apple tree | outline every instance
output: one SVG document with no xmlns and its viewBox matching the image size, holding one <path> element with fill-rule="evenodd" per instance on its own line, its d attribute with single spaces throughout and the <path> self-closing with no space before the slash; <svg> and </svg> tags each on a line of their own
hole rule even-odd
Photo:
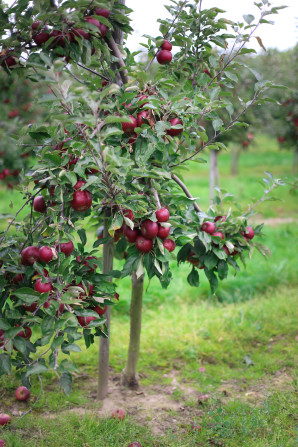
<svg viewBox="0 0 298 447">
<path fill-rule="evenodd" d="M 69 353 L 81 351 L 77 341 L 84 339 L 87 348 L 100 336 L 99 386 L 98 397 L 103 398 L 107 391 L 110 309 L 117 301 L 115 282 L 128 274 L 133 276 L 131 343 L 123 380 L 135 387 L 137 358 L 140 340 L 142 285 L 145 271 L 149 278 L 157 277 L 165 289 L 172 279 L 171 261 L 188 262 L 190 269 L 187 279 L 192 286 L 199 286 L 201 273 L 207 276 L 213 293 L 219 282 L 227 277 L 229 268 L 239 270 L 238 259 L 242 260 L 256 248 L 264 255 L 269 251 L 253 239 L 261 234 L 262 224 L 253 228 L 247 224 L 255 206 L 241 214 L 238 209 L 226 211 L 224 197 L 217 200 L 218 210 L 212 207 L 204 213 L 181 179 L 188 160 L 203 161 L 200 157 L 204 149 L 225 149 L 225 145 L 217 139 L 242 122 L 238 121 L 249 107 L 262 101 L 262 94 L 272 83 L 256 82 L 254 96 L 244 103 L 238 114 L 231 106 L 231 92 L 222 93 L 220 83 L 231 91 L 238 80 L 236 56 L 243 54 L 245 44 L 271 9 L 267 1 L 259 2 L 260 18 L 246 17 L 246 22 L 238 25 L 219 17 L 219 8 L 202 9 L 202 1 L 173 1 L 168 10 L 172 17 L 161 22 L 159 37 L 148 36 L 146 45 L 150 60 L 147 65 L 138 61 L 137 56 L 126 47 L 125 36 L 132 31 L 129 22 L 130 9 L 121 1 L 90 1 L 34 2 L 18 0 L 11 7 L 1 6 L 2 49 L 0 63 L 10 76 L 12 72 L 32 83 L 41 83 L 51 91 L 41 99 L 49 114 L 42 124 L 32 124 L 27 133 L 36 157 L 22 184 L 24 204 L 0 236 L 1 288 L 0 305 L 1 373 L 10 372 L 12 365 L 22 376 L 23 384 L 29 387 L 31 375 L 53 370 L 59 376 L 61 385 L 67 393 L 71 387 L 71 373 L 76 368 L 69 360 Z M 95 222 L 103 225 L 103 236 L 91 243 L 89 229 Z M 119 270 L 113 270 L 113 253 L 125 261 Z M 212 123 L 213 133 L 208 136 L 202 121 Z M 214 72 L 212 78 L 201 69 L 210 63 Z M 270 191 L 282 182 L 269 177 Z M 212 53 L 213 44 L 223 50 L 216 59 Z M 150 70 L 155 60 L 160 66 L 153 76 Z M 220 117 L 224 110 L 227 114 L 226 121 Z M 178 49 L 173 56 L 172 45 Z M 229 24 L 234 32 L 226 29 Z"/>
</svg>

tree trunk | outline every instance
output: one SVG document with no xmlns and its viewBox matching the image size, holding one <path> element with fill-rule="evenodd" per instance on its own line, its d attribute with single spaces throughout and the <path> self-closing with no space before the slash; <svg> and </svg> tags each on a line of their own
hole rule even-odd
<svg viewBox="0 0 298 447">
<path fill-rule="evenodd" d="M 142 311 L 143 289 L 144 279 L 144 275 L 138 278 L 137 279 L 136 272 L 133 272 L 132 277 L 132 292 L 131 297 L 130 320 L 130 336 L 128 354 L 125 368 L 122 373 L 121 380 L 122 385 L 128 386 L 129 388 L 134 389 L 138 388 L 139 384 L 137 372 L 137 364 L 139 355 L 141 331 Z"/>
<path fill-rule="evenodd" d="M 238 175 L 239 159 L 240 159 L 241 151 L 241 147 L 239 146 L 234 146 L 231 152 L 231 175 L 235 176 Z"/>
<path fill-rule="evenodd" d="M 298 144 L 295 148 L 293 161 L 293 165 L 292 169 L 294 174 L 296 174 L 298 171 Z"/>
<path fill-rule="evenodd" d="M 109 337 L 106 339 L 100 336 L 99 359 L 98 384 L 97 396 L 99 400 L 103 400 L 106 396 L 108 391 L 108 381 L 109 359 L 110 326 L 111 312 L 111 308 L 109 305 L 105 316 L 107 320 L 107 326 Z M 114 245 L 113 238 L 108 243 L 103 245 L 103 273 L 107 274 L 111 271 L 113 267 Z M 119 28 L 115 27 L 113 33 L 113 37 L 116 43 L 122 45 L 123 43 L 123 32 Z M 122 84 L 122 80 L 119 71 L 118 65 L 116 63 L 111 65 L 113 70 L 114 70 L 117 84 L 121 86 Z M 109 236 L 108 231 L 108 220 L 110 216 L 110 210 L 106 210 L 104 222 L 104 237 Z M 125 5 L 125 0 L 116 0 L 117 3 Z"/>
<path fill-rule="evenodd" d="M 218 151 L 214 150 L 210 150 L 210 199 L 210 203 L 212 203 L 214 199 L 215 195 L 215 187 L 219 187 L 219 181 L 218 160 Z"/>
<path fill-rule="evenodd" d="M 97 395 L 100 400 L 104 399 L 106 397 L 108 390 L 108 379 L 109 357 L 110 328 L 111 307 L 109 305 L 106 314 L 105 312 L 105 317 L 107 321 L 107 326 L 109 337 L 107 338 L 100 337 L 99 358 L 98 386 Z M 112 237 L 107 243 L 103 245 L 103 274 L 107 274 L 113 269 L 114 242 Z M 108 228 L 108 222 L 110 215 L 110 210 L 106 209 L 105 213 L 104 222 L 104 232 L 103 237 L 109 237 Z"/>
</svg>

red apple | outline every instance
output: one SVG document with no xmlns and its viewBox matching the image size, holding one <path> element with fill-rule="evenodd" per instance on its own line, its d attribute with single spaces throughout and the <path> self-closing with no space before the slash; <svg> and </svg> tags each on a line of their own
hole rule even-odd
<svg viewBox="0 0 298 447">
<path fill-rule="evenodd" d="M 71 255 L 74 249 L 74 246 L 72 241 L 70 239 L 69 242 L 65 243 L 62 243 L 58 245 L 58 252 L 60 248 L 60 251 L 63 253 L 67 256 Z"/>
<path fill-rule="evenodd" d="M 148 124 L 144 121 L 149 119 L 149 112 L 146 110 L 144 110 L 139 113 L 138 112 L 137 119 L 137 127 L 140 127 L 144 124 Z"/>
<path fill-rule="evenodd" d="M 201 426 L 200 425 L 194 426 L 196 425 L 191 425 L 191 430 L 196 431 L 201 431 Z"/>
<path fill-rule="evenodd" d="M 29 340 L 31 338 L 32 332 L 30 327 L 26 326 L 25 326 L 22 331 L 18 332 L 17 335 L 18 336 L 23 338 L 27 340 Z M 18 326 L 17 324 L 16 326 Z"/>
<path fill-rule="evenodd" d="M 123 229 L 123 234 L 125 238 L 128 242 L 133 243 L 135 242 L 139 234 L 138 230 L 135 229 L 131 230 L 131 228 L 126 225 L 125 225 Z"/>
<path fill-rule="evenodd" d="M 136 118 L 131 115 L 129 115 L 130 121 L 124 122 L 121 123 L 123 132 L 127 134 L 134 132 L 134 130 L 137 126 L 137 122 Z"/>
<path fill-rule="evenodd" d="M 149 97 L 146 95 L 138 95 L 139 100 L 138 100 L 139 102 L 143 101 Z M 138 107 L 142 108 L 147 104 L 149 103 L 147 102 L 146 102 L 142 104 Z"/>
<path fill-rule="evenodd" d="M 216 228 L 215 223 L 208 221 L 207 221 L 203 223 L 201 227 L 201 230 L 207 233 L 212 234 L 215 232 Z"/>
<path fill-rule="evenodd" d="M 76 211 L 80 212 L 84 212 L 88 210 L 92 205 L 92 198 L 91 193 L 85 190 L 83 191 L 78 190 L 74 192 L 72 201 L 70 202 L 70 206 Z"/>
<path fill-rule="evenodd" d="M 277 138 L 279 143 L 281 143 L 285 142 L 285 137 L 284 136 L 280 136 Z"/>
<path fill-rule="evenodd" d="M 171 62 L 172 58 L 172 54 L 171 51 L 165 50 L 163 49 L 158 52 L 156 57 L 159 64 L 164 65 L 165 65 Z"/>
<path fill-rule="evenodd" d="M 51 35 L 47 32 L 41 31 L 33 37 L 33 39 L 36 44 L 36 45 L 41 46 L 49 40 L 50 36 Z"/>
<path fill-rule="evenodd" d="M 0 416 L 0 425 L 3 426 L 4 426 L 11 423 L 11 417 L 7 414 L 1 413 Z"/>
<path fill-rule="evenodd" d="M 101 38 L 105 36 L 107 31 L 107 26 L 99 22 L 96 18 L 92 16 L 87 16 L 89 17 L 85 17 L 85 21 L 96 26 L 99 30 L 99 33 L 98 33 Z"/>
<path fill-rule="evenodd" d="M 37 308 L 37 304 L 38 306 L 37 302 L 33 302 L 32 304 L 28 305 L 23 304 L 23 307 L 25 311 L 30 312 L 35 312 Z"/>
<path fill-rule="evenodd" d="M 41 279 L 37 279 L 34 286 L 34 290 L 40 293 L 48 293 L 53 290 L 53 287 L 51 283 L 47 283 L 47 282 L 42 283 L 42 281 Z"/>
<path fill-rule="evenodd" d="M 13 56 L 9 55 L 2 61 L 1 66 L 4 67 L 11 67 L 17 64 L 17 59 Z"/>
<path fill-rule="evenodd" d="M 142 253 L 149 253 L 153 246 L 153 243 L 151 239 L 146 239 L 146 238 L 142 236 L 138 236 L 136 240 L 135 245 L 138 251 Z"/>
<path fill-rule="evenodd" d="M 33 246 L 27 246 L 21 253 L 21 263 L 26 266 L 32 265 L 35 263 L 33 262 L 38 262 L 39 258 L 39 250 L 37 247 Z"/>
<path fill-rule="evenodd" d="M 107 305 L 106 304 L 103 308 L 99 306 L 95 306 L 95 307 L 91 309 L 94 311 L 100 316 L 104 315 L 106 313 L 107 309 Z"/>
<path fill-rule="evenodd" d="M 142 223 L 141 227 L 141 231 L 142 235 L 148 239 L 153 239 L 157 236 L 159 227 L 157 223 L 152 221 L 148 219 L 147 219 Z"/>
<path fill-rule="evenodd" d="M 6 442 L 2 439 L 0 439 L 0 447 L 6 447 L 7 446 Z"/>
<path fill-rule="evenodd" d="M 115 299 L 119 300 L 119 294 L 117 293 L 115 293 L 114 296 Z"/>
<path fill-rule="evenodd" d="M 221 222 L 225 222 L 227 218 L 225 217 L 227 216 L 216 216 L 214 220 L 214 222 L 221 221 Z"/>
<path fill-rule="evenodd" d="M 98 8 L 95 8 L 94 13 L 97 15 L 102 16 L 106 18 L 109 18 L 111 12 L 109 12 L 111 11 L 103 8 L 96 7 Z"/>
<path fill-rule="evenodd" d="M 47 208 L 45 201 L 43 196 L 38 196 L 34 198 L 33 205 L 34 210 L 40 213 L 45 213 Z"/>
<path fill-rule="evenodd" d="M 135 143 L 138 136 L 136 133 L 133 133 L 128 140 L 129 145 L 130 144 L 134 144 Z"/>
<path fill-rule="evenodd" d="M 86 184 L 86 183 L 87 182 L 80 180 L 74 185 L 74 189 L 78 190 Z"/>
<path fill-rule="evenodd" d="M 172 44 L 167 40 L 165 40 L 161 46 L 161 49 L 164 50 L 171 51 L 172 49 Z"/>
<path fill-rule="evenodd" d="M 183 131 L 183 128 L 179 129 L 175 129 L 171 128 L 167 130 L 167 134 L 173 137 L 176 136 L 180 135 Z M 183 122 L 178 118 L 174 118 L 170 120 L 171 127 L 172 126 L 179 125 L 183 125 Z"/>
<path fill-rule="evenodd" d="M 157 220 L 157 221 L 161 223 L 166 222 L 169 220 L 170 214 L 167 208 L 162 208 L 158 210 L 155 213 Z"/>
<path fill-rule="evenodd" d="M 15 275 L 12 281 L 13 281 L 13 283 L 17 285 L 18 284 L 21 282 L 23 282 L 25 278 L 23 274 L 18 274 L 16 275 Z"/>
<path fill-rule="evenodd" d="M 214 233 L 213 232 L 212 236 L 216 237 L 220 237 L 223 241 L 224 237 L 224 236 L 222 232 L 218 231 Z"/>
<path fill-rule="evenodd" d="M 19 112 L 18 108 L 16 108 L 12 110 L 8 113 L 8 117 L 11 119 L 19 115 Z"/>
<path fill-rule="evenodd" d="M 36 31 L 36 30 L 41 28 L 43 24 L 42 21 L 38 20 L 38 21 L 33 22 L 31 26 L 32 28 L 32 30 Z"/>
<path fill-rule="evenodd" d="M 247 227 L 245 232 L 241 232 L 240 234 L 247 239 L 251 240 L 252 239 L 254 238 L 254 231 L 252 227 L 249 226 Z"/>
<path fill-rule="evenodd" d="M 82 327 L 87 327 L 91 321 L 97 320 L 96 319 L 96 317 L 88 316 L 90 317 L 85 317 L 77 316 L 77 319 L 79 323 Z"/>
<path fill-rule="evenodd" d="M 125 410 L 121 409 L 117 409 L 113 411 L 111 415 L 112 418 L 115 418 L 119 420 L 123 420 L 125 417 Z"/>
<path fill-rule="evenodd" d="M 209 396 L 207 395 L 200 395 L 198 398 L 198 402 L 201 406 L 202 405 L 207 402 L 208 402 L 209 398 Z"/>
<path fill-rule="evenodd" d="M 163 240 L 167 238 L 170 232 L 170 227 L 167 227 L 159 226 L 158 231 L 157 237 L 158 237 Z"/>
<path fill-rule="evenodd" d="M 135 218 L 132 210 L 128 209 L 124 209 L 123 211 L 123 215 L 133 221 L 134 221 Z"/>
<path fill-rule="evenodd" d="M 66 33 L 60 30 L 52 30 L 50 34 L 50 37 L 54 37 L 54 39 L 52 43 L 51 42 L 51 47 L 62 46 L 60 47 L 65 47 L 67 41 L 69 44 L 72 40 L 72 36 L 70 33 Z"/>
<path fill-rule="evenodd" d="M 176 246 L 175 242 L 171 239 L 165 239 L 163 242 L 163 246 L 170 252 L 174 251 L 174 250 Z"/>
<path fill-rule="evenodd" d="M 21 387 L 18 387 L 15 394 L 18 401 L 25 401 L 29 399 L 30 395 L 30 390 L 28 389 L 24 386 L 19 386 Z"/>
<path fill-rule="evenodd" d="M 51 248 L 46 246 L 44 246 L 39 249 L 39 254 L 40 260 L 46 263 L 50 262 L 53 258 L 53 252 Z"/>
<path fill-rule="evenodd" d="M 73 35 L 77 36 L 75 37 L 83 38 L 87 40 L 91 39 L 90 38 L 90 34 L 84 29 L 80 28 L 73 28 L 72 31 Z"/>
<path fill-rule="evenodd" d="M 227 247 L 225 246 L 223 246 L 223 249 L 227 255 L 228 256 L 230 256 L 230 253 Z"/>
</svg>

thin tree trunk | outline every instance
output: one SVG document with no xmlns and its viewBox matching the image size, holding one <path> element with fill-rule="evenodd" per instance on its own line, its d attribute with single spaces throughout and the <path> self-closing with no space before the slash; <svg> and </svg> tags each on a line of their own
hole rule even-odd
<svg viewBox="0 0 298 447">
<path fill-rule="evenodd" d="M 241 153 L 241 147 L 239 146 L 234 146 L 231 152 L 231 175 L 235 176 L 238 175 L 239 169 L 238 171 L 239 165 L 239 161 Z"/>
<path fill-rule="evenodd" d="M 109 305 L 105 316 L 107 320 L 107 326 L 109 337 L 106 339 L 100 336 L 99 359 L 98 384 L 97 396 L 99 400 L 103 400 L 106 396 L 108 391 L 109 352 L 110 334 L 110 329 L 111 309 Z M 113 267 L 114 245 L 112 237 L 109 242 L 103 246 L 103 273 L 107 274 L 111 271 Z M 123 33 L 120 29 L 115 27 L 113 33 L 113 37 L 117 45 L 123 45 Z M 109 236 L 108 231 L 108 220 L 110 216 L 110 210 L 107 209 L 105 213 L 104 226 L 104 237 Z M 112 64 L 112 68 L 116 74 L 116 83 L 121 86 L 123 82 L 119 73 L 117 64 Z M 125 0 L 116 0 L 117 3 L 125 5 Z"/>
<path fill-rule="evenodd" d="M 131 297 L 130 320 L 130 336 L 128 354 L 125 368 L 122 373 L 121 380 L 122 385 L 128 386 L 129 388 L 134 389 L 138 388 L 139 384 L 137 372 L 137 364 L 139 355 L 141 332 L 142 310 L 144 275 L 137 278 L 136 272 L 133 272 L 132 277 L 132 292 Z"/>
<path fill-rule="evenodd" d="M 106 314 L 105 312 L 105 317 L 107 321 L 107 326 L 109 337 L 107 338 L 100 337 L 99 358 L 98 386 L 97 395 L 98 399 L 102 400 L 106 397 L 108 390 L 108 380 L 109 358 L 110 327 L 111 308 L 109 305 Z M 112 270 L 113 266 L 114 246 L 114 242 L 112 238 L 107 243 L 103 245 L 103 274 L 108 274 Z M 110 210 L 106 209 L 105 213 L 104 222 L 104 232 L 103 237 L 109 237 L 108 228 L 108 222 L 110 215 Z"/>
<path fill-rule="evenodd" d="M 214 150 L 210 150 L 210 179 L 209 183 L 210 189 L 210 203 L 212 203 L 214 199 L 215 195 L 215 187 L 219 187 L 219 181 L 218 160 L 218 151 Z"/>
<path fill-rule="evenodd" d="M 292 169 L 294 174 L 296 174 L 298 171 L 298 144 L 295 148 L 293 161 L 293 165 Z"/>
</svg>

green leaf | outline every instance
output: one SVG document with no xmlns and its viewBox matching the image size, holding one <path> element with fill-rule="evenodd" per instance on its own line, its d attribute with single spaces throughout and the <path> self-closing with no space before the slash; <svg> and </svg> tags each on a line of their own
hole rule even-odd
<svg viewBox="0 0 298 447">
<path fill-rule="evenodd" d="M 218 264 L 218 275 L 221 280 L 227 278 L 228 274 L 228 265 L 226 261 L 220 260 Z"/>
<path fill-rule="evenodd" d="M 251 23 L 252 23 L 255 18 L 253 15 L 249 14 L 247 15 L 243 15 L 243 17 L 246 23 L 250 24 Z"/>
<path fill-rule="evenodd" d="M 7 330 L 11 328 L 10 324 L 1 317 L 0 320 L 0 329 L 5 330 Z"/>
<path fill-rule="evenodd" d="M 199 287 L 199 274 L 196 268 L 194 266 L 192 270 L 190 273 L 187 278 L 188 283 L 192 286 L 195 287 Z"/>
<path fill-rule="evenodd" d="M 60 384 L 64 391 L 66 395 L 69 395 L 72 389 L 72 375 L 69 373 L 71 372 L 65 371 L 67 372 L 63 372 L 60 378 Z"/>
<path fill-rule="evenodd" d="M 29 375 L 36 374 L 40 374 L 45 372 L 49 370 L 48 369 L 44 362 L 41 363 L 41 360 L 40 362 L 33 365 L 28 368 L 26 374 L 27 378 Z"/>
<path fill-rule="evenodd" d="M 205 255 L 204 260 L 204 264 L 207 268 L 208 270 L 212 270 L 217 264 L 218 263 L 218 259 L 216 255 L 212 252 Z"/>
<path fill-rule="evenodd" d="M 0 371 L 5 374 L 10 374 L 11 372 L 11 359 L 9 355 L 5 354 L 0 354 Z"/>
<path fill-rule="evenodd" d="M 81 352 L 81 349 L 78 345 L 74 344 L 69 344 L 65 346 L 61 346 L 63 347 L 61 348 L 63 352 Z"/>
<path fill-rule="evenodd" d="M 24 338 L 20 337 L 16 336 L 18 337 L 15 337 L 13 343 L 15 348 L 19 350 L 20 352 L 25 353 L 26 351 L 26 340 Z"/>
<path fill-rule="evenodd" d="M 33 302 L 37 301 L 40 296 L 40 294 L 32 289 L 28 287 L 23 287 L 25 288 L 18 289 L 14 294 L 24 302 L 28 304 L 32 304 Z"/>
<path fill-rule="evenodd" d="M 43 334 L 47 333 L 52 327 L 55 320 L 55 318 L 50 316 L 46 316 L 43 320 L 41 326 L 41 330 Z"/>
<path fill-rule="evenodd" d="M 81 230 L 77 230 L 79 231 L 77 232 L 79 236 L 83 246 L 85 246 L 87 242 L 86 231 L 85 229 L 79 229 Z"/>
<path fill-rule="evenodd" d="M 205 268 L 205 274 L 209 281 L 210 287 L 213 294 L 216 290 L 218 286 L 218 281 L 217 277 L 213 271 L 210 271 Z"/>
</svg>

